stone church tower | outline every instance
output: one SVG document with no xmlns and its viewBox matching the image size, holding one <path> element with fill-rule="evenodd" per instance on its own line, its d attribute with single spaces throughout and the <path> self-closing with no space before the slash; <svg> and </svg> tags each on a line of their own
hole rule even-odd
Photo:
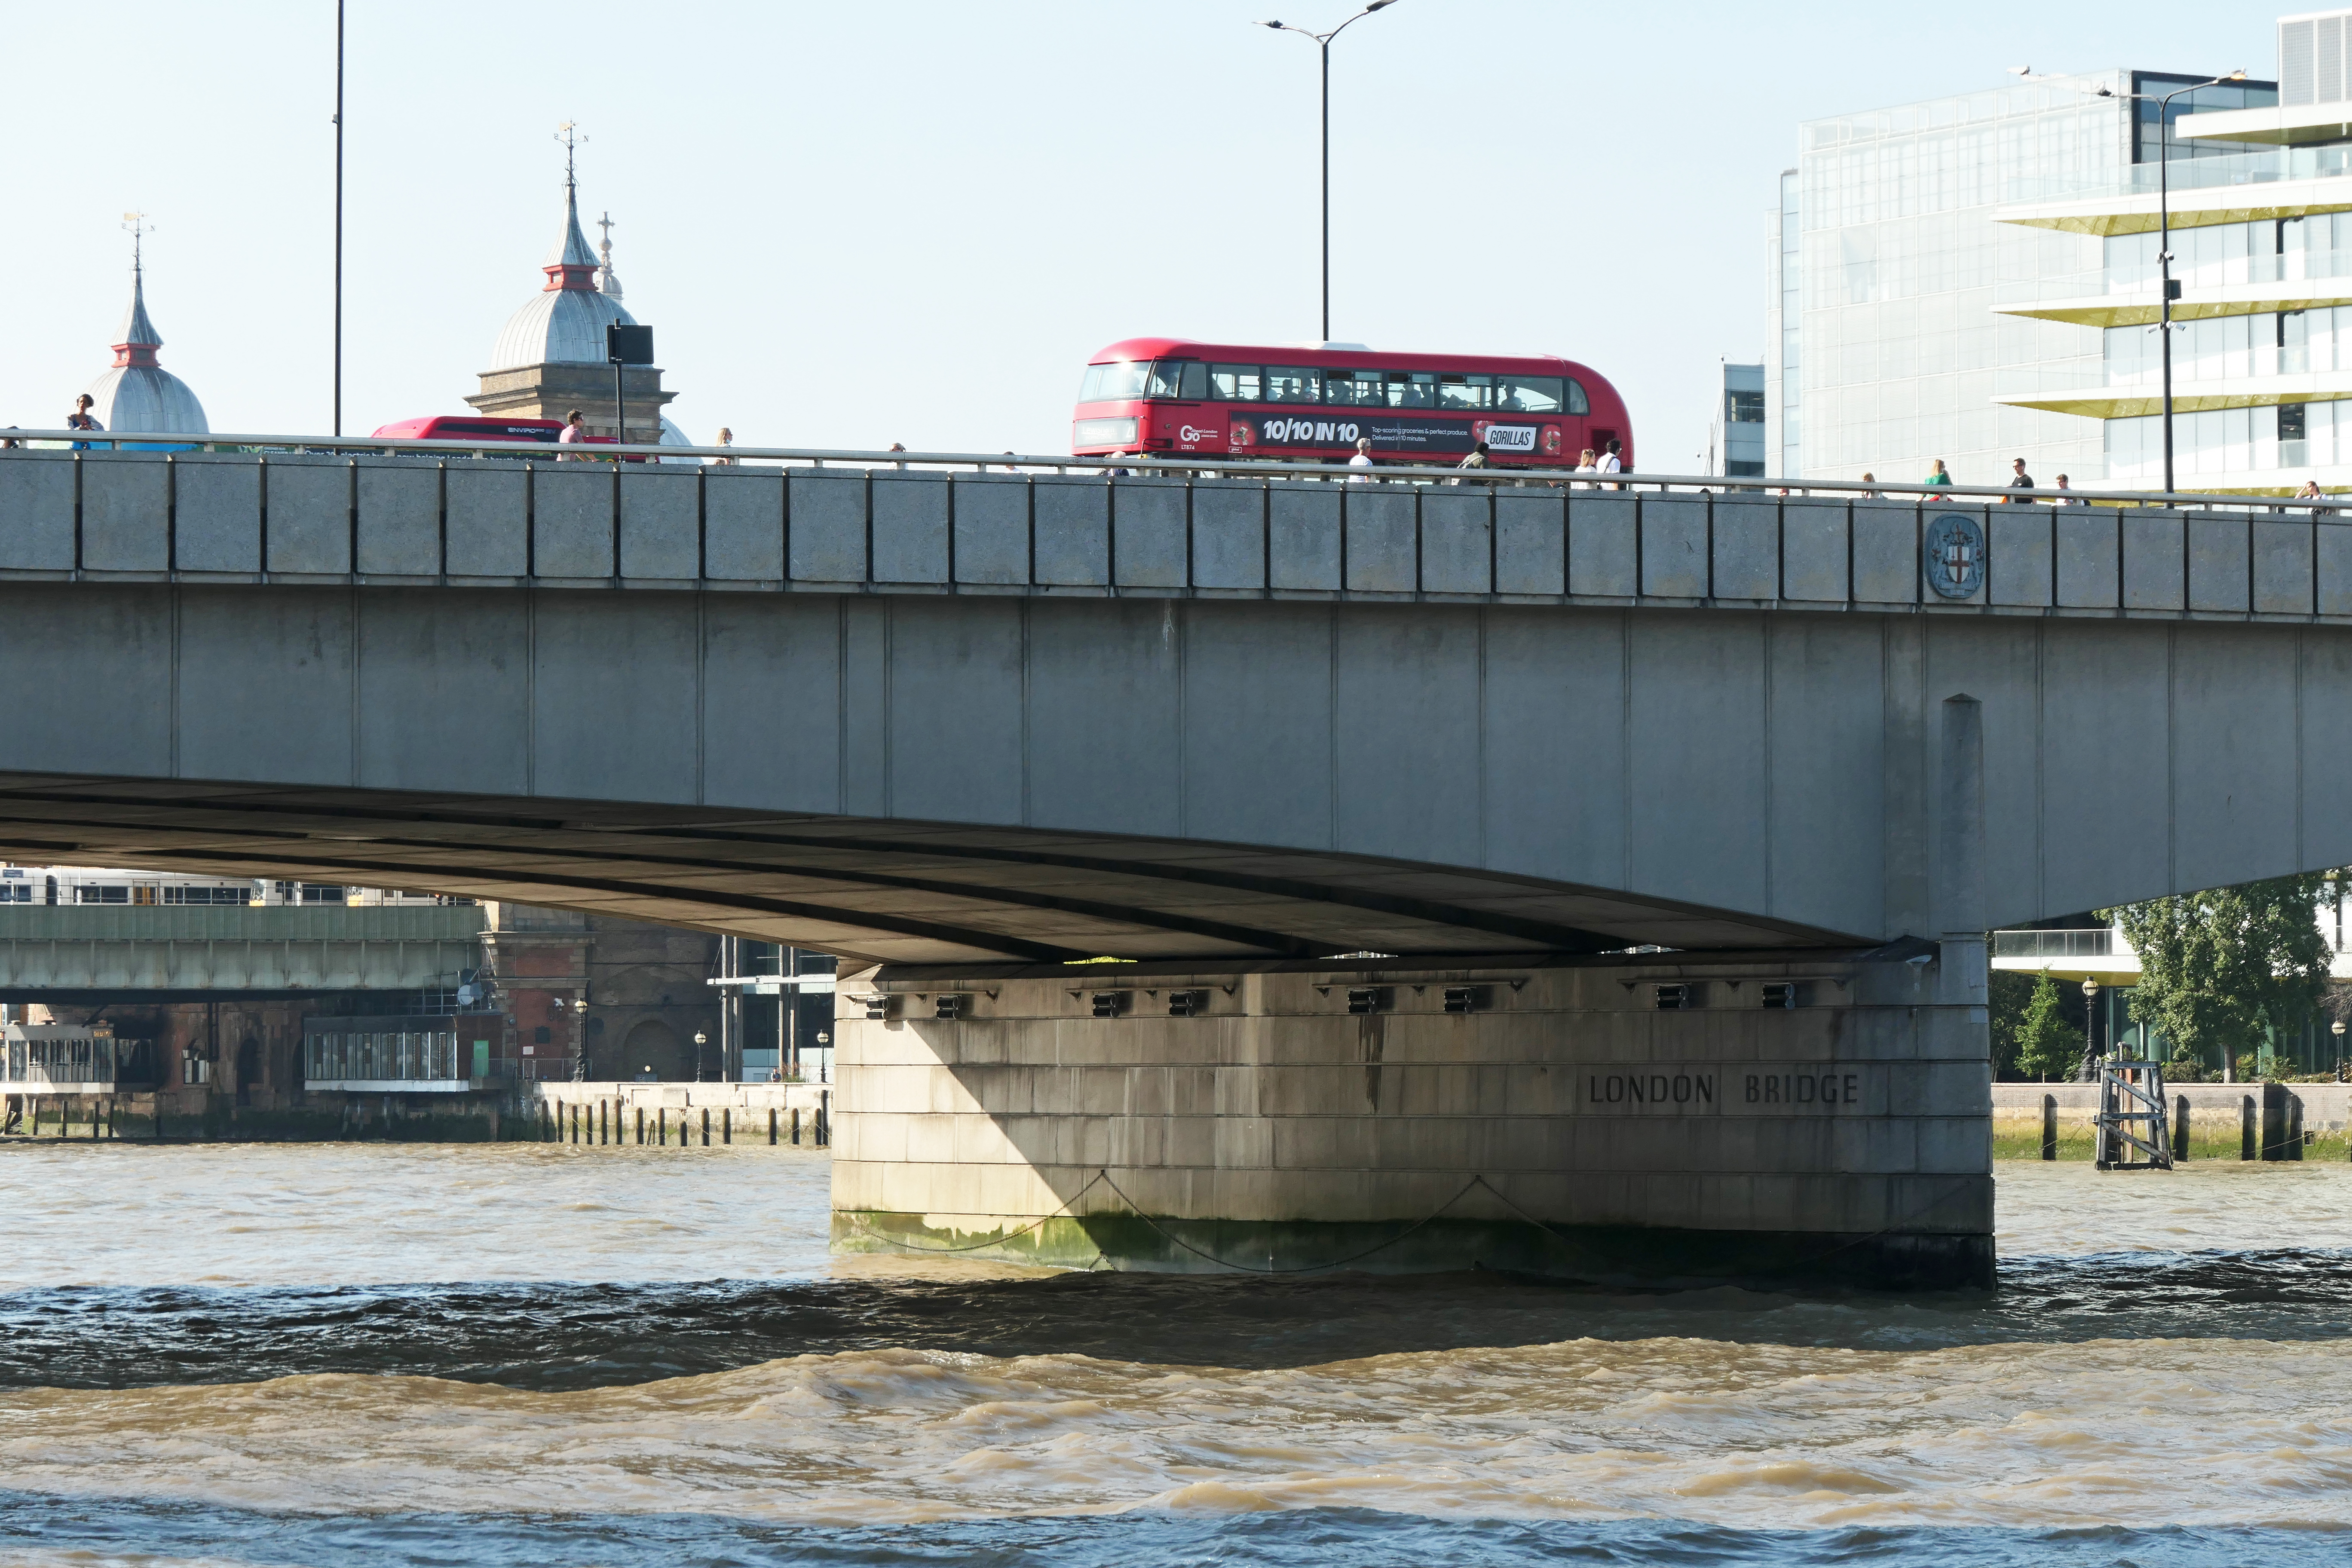
<svg viewBox="0 0 2352 1568">
<path fill-rule="evenodd" d="M 542 289 L 509 320 L 497 341 L 490 369 L 480 374 L 481 391 L 464 401 L 486 416 L 562 420 L 573 407 L 582 410 L 589 434 L 606 437 L 614 434 L 614 377 L 606 357 L 604 329 L 609 323 L 635 324 L 621 301 L 620 284 L 611 270 L 609 225 L 601 270 L 580 226 L 572 141 L 566 126 L 565 226 L 541 268 L 548 279 Z M 624 371 L 628 443 L 656 444 L 664 440 L 662 409 L 676 395 L 663 388 L 660 368 L 636 365 Z"/>
</svg>

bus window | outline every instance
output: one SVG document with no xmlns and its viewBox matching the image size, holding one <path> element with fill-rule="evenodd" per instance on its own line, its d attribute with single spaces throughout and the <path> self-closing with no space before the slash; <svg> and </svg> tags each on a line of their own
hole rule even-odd
<svg viewBox="0 0 2352 1568">
<path fill-rule="evenodd" d="M 1313 368 L 1284 366 L 1268 366 L 1265 377 L 1265 400 L 1269 402 L 1301 403 L 1317 403 L 1322 400 L 1323 372 Z"/>
<path fill-rule="evenodd" d="M 1148 385 L 1142 395 L 1156 399 L 1200 399 L 1205 397 L 1207 367 L 1204 363 L 1196 361 L 1161 361 L 1151 363 Z"/>
<path fill-rule="evenodd" d="M 1590 405 L 1586 392 L 1577 381 L 1570 377 L 1566 383 L 1567 397 L 1566 412 L 1571 415 L 1581 416 L 1590 415 Z"/>
<path fill-rule="evenodd" d="M 1261 372 L 1258 366 L 1221 364 L 1210 367 L 1211 396 L 1228 401 L 1256 401 L 1260 399 Z"/>
<path fill-rule="evenodd" d="M 1357 370 L 1350 373 L 1332 373 L 1326 380 L 1325 402 L 1335 405 L 1362 406 L 1381 406 L 1386 402 L 1383 387 L 1383 373 L 1377 370 Z"/>
<path fill-rule="evenodd" d="M 1138 361 L 1089 365 L 1085 374 L 1078 400 L 1082 403 L 1107 401 L 1128 401 L 1142 396 L 1150 366 Z"/>
<path fill-rule="evenodd" d="M 1562 380 L 1557 377 L 1533 377 L 1506 376 L 1497 378 L 1496 407 L 1504 411 L 1534 414 L 1555 414 L 1562 411 Z"/>
<path fill-rule="evenodd" d="M 1412 408 L 1428 408 L 1435 405 L 1435 373 L 1388 372 L 1386 375 L 1387 405 L 1391 407 Z"/>
<path fill-rule="evenodd" d="M 1440 374 L 1438 387 L 1439 407 L 1449 409 L 1482 411 L 1494 407 L 1495 377 L 1480 374 Z"/>
</svg>

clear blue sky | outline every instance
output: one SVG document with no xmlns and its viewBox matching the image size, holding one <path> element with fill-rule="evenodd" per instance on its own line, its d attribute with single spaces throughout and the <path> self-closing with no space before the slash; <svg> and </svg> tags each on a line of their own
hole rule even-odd
<svg viewBox="0 0 2352 1568">
<path fill-rule="evenodd" d="M 1145 332 L 1285 342 L 1316 336 L 1316 69 L 1311 44 L 1245 25 L 1267 16 L 1327 27 L 1355 8 L 1345 0 L 1002 0 L 731 5 L 351 0 L 345 429 L 462 407 L 503 321 L 531 294 L 560 216 L 559 121 L 581 122 L 583 204 L 615 217 L 615 262 L 634 313 L 654 326 L 677 420 L 699 441 L 725 424 L 749 444 L 1062 450 L 1079 367 L 1103 343 Z M 2002 83 L 2004 67 L 2273 71 L 2274 8 L 2149 0 L 2136 5 L 2034 3 L 1595 5 L 1556 0 L 1399 0 L 1335 45 L 1335 336 L 1392 348 L 1562 353 L 1598 367 L 1628 395 L 1643 467 L 1685 469 L 1706 446 L 1721 358 L 1759 358 L 1764 333 L 1764 213 L 1803 119 Z M 332 4 L 36 4 L 9 0 L 0 68 L 0 140 L 14 158 L 1 250 L 0 424 L 52 425 L 100 370 L 128 290 L 127 208 L 151 213 L 149 299 L 169 366 L 196 388 L 217 431 L 324 432 L 330 416 Z"/>
</svg>

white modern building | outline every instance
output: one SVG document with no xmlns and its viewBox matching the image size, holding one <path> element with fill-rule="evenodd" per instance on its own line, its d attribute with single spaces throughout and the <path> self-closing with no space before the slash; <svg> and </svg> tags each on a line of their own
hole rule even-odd
<svg viewBox="0 0 2352 1568">
<path fill-rule="evenodd" d="M 2197 154 L 2172 167 L 2168 202 L 2174 278 L 2179 284 L 2173 343 L 2176 482 L 2184 489 L 2287 494 L 2309 481 L 2330 490 L 2352 486 L 2352 87 L 2345 66 L 2352 10 L 2286 17 L 2279 23 L 2279 91 L 2240 108 L 2203 108 L 2179 120 L 2175 131 Z M 1995 215 L 2005 227 L 2079 236 L 2100 250 L 2097 268 L 2016 289 L 2000 309 L 2009 317 L 2078 326 L 2100 334 L 2102 375 L 2073 389 L 2004 387 L 1999 403 L 2096 423 L 2110 486 L 2152 489 L 2161 481 L 2158 195 L 2152 170 L 2134 170 L 2134 179 L 2108 192 L 2014 203 Z"/>
<path fill-rule="evenodd" d="M 1770 222 L 1766 443 L 1771 470 L 1790 477 L 1917 482 L 1940 458 L 1960 483 L 2005 483 L 2017 456 L 2044 485 L 2065 472 L 2076 485 L 2141 481 L 2141 430 L 2109 426 L 2143 416 L 2147 335 L 2138 318 L 2109 318 L 2155 293 L 2147 281 L 2160 145 L 2156 95 L 2174 92 L 2171 177 L 2198 226 L 2221 226 L 2247 183 L 2278 178 L 2279 160 L 2318 153 L 2281 149 L 2248 155 L 2243 144 L 2190 132 L 2199 123 L 2276 114 L 2277 89 L 2263 80 L 2196 88 L 2221 71 L 2160 72 L 2117 68 L 2064 76 L 2031 76 L 1976 93 L 1812 121 L 1801 126 L 1798 164 L 1784 174 Z M 2210 264 L 2183 240 L 2175 250 L 2206 267 L 2188 298 L 2228 287 L 2227 239 Z M 2210 354 L 2217 374 L 2231 368 L 2225 348 L 2183 332 L 2176 352 Z M 2227 446 L 2228 430 L 2197 436 Z"/>
</svg>

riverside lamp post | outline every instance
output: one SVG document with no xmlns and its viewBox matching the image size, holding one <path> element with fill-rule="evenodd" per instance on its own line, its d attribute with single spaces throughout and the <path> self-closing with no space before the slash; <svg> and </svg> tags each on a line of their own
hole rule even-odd
<svg viewBox="0 0 2352 1568">
<path fill-rule="evenodd" d="M 2343 1019 L 2337 1018 L 2329 1026 L 2334 1038 L 2336 1050 L 2336 1070 L 2339 1082 L 2345 1078 L 2344 1046 L 2347 1026 Z"/>
<path fill-rule="evenodd" d="M 707 1033 L 698 1029 L 693 1037 L 693 1042 L 696 1047 L 695 1072 L 697 1083 L 702 1081 L 702 1070 L 703 1050 L 708 1039 Z"/>
<path fill-rule="evenodd" d="M 2173 424 L 2172 307 L 2182 288 L 2170 275 L 2168 195 L 2169 105 L 2176 96 L 2210 87 L 2246 79 L 2246 73 L 2241 69 L 2160 95 L 2117 93 L 2103 86 L 2096 89 L 2097 97 L 2159 102 L 2159 193 L 2160 342 L 2162 387 L 2163 489 L 2168 495 L 2175 491 L 2175 451 Z"/>
<path fill-rule="evenodd" d="M 2078 1076 L 2078 1082 L 2096 1082 L 2098 1056 L 2098 1025 L 2096 1003 L 2101 987 L 2095 977 L 2086 977 L 2082 985 L 2086 1009 L 2086 1044 Z"/>
<path fill-rule="evenodd" d="M 1364 9 L 1328 31 L 1319 34 L 1274 19 L 1258 24 L 1270 29 L 1290 32 L 1309 39 L 1318 45 L 1321 62 L 1321 341 L 1329 342 L 1331 334 L 1329 304 L 1330 238 L 1329 169 L 1329 47 L 1333 39 L 1354 22 L 1392 5 L 1396 0 L 1370 0 Z"/>
</svg>

